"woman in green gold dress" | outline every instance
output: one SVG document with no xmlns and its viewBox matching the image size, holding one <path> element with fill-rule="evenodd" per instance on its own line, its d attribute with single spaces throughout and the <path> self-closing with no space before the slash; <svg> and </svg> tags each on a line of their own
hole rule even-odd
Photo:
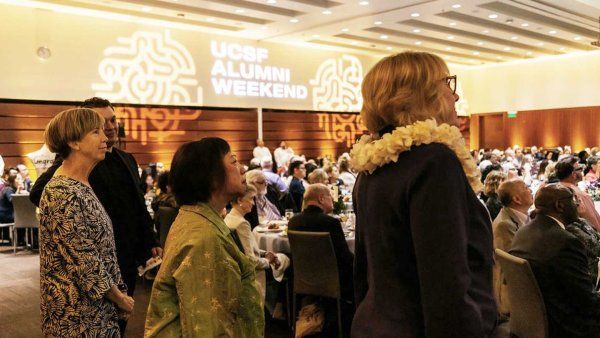
<svg viewBox="0 0 600 338">
<path fill-rule="evenodd" d="M 264 337 L 264 316 L 255 282 L 254 265 L 237 247 L 219 213 L 235 196 L 244 193 L 245 187 L 235 156 L 231 152 L 227 142 L 219 138 L 206 138 L 182 145 L 174 156 L 170 175 L 173 193 L 180 207 L 179 213 L 171 228 L 165 244 L 164 259 L 154 283 L 146 319 L 145 337 Z"/>
</svg>

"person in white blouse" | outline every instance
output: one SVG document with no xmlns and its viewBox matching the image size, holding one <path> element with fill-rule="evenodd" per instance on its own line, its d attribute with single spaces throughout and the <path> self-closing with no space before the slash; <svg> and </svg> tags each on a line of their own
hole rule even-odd
<svg viewBox="0 0 600 338">
<path fill-rule="evenodd" d="M 273 159 L 270 150 L 264 145 L 264 141 L 261 139 L 257 139 L 256 142 L 257 146 L 253 149 L 253 157 L 259 160 L 260 161 L 264 159 L 268 159 L 272 161 Z"/>
<path fill-rule="evenodd" d="M 281 141 L 280 145 L 281 146 L 276 149 L 275 148 L 274 154 L 275 160 L 278 167 L 282 167 L 287 168 L 287 164 L 288 162 L 294 154 L 294 152 L 292 148 L 288 147 L 285 141 Z"/>
</svg>

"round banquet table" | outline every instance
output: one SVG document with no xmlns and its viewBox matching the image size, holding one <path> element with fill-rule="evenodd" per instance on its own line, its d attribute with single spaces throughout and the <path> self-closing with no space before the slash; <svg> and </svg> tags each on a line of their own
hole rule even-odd
<svg viewBox="0 0 600 338">
<path fill-rule="evenodd" d="M 283 253 L 290 254 L 291 252 L 289 241 L 287 236 L 283 236 L 284 232 L 260 232 L 265 229 L 260 227 L 255 227 L 253 230 L 253 235 L 254 235 L 260 249 L 277 253 Z M 349 236 L 346 236 L 346 240 L 350 251 L 354 253 L 355 247 L 355 241 L 354 232 L 351 232 Z"/>
</svg>

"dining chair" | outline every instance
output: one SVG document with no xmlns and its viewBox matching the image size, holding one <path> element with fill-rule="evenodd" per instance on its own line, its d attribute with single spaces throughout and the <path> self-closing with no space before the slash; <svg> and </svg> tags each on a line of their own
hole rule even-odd
<svg viewBox="0 0 600 338">
<path fill-rule="evenodd" d="M 12 194 L 12 201 L 14 212 L 13 241 L 13 253 L 16 254 L 17 244 L 17 229 L 24 228 L 28 230 L 35 229 L 39 228 L 39 220 L 37 216 L 36 210 L 36 206 L 31 202 L 28 195 Z M 33 233 L 31 230 L 32 236 L 32 242 L 33 240 Z M 26 231 L 26 238 L 28 237 Z"/>
</svg>

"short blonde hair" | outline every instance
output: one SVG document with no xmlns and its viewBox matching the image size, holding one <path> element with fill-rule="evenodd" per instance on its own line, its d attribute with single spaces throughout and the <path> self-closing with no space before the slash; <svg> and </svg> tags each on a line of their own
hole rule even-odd
<svg viewBox="0 0 600 338">
<path fill-rule="evenodd" d="M 308 177 L 308 182 L 311 184 L 320 183 L 327 184 L 329 180 L 328 174 L 326 173 L 324 169 L 317 168 L 310 173 Z"/>
<path fill-rule="evenodd" d="M 447 104 L 441 98 L 441 94 L 438 90 L 439 81 L 448 75 L 448 69 L 444 61 L 439 56 L 429 53 L 408 51 L 387 57 L 381 60 L 368 72 L 363 81 L 362 86 L 363 105 L 361 112 L 361 116 L 366 126 L 371 133 L 376 133 L 388 125 L 396 126 L 405 126 L 420 120 L 435 118 L 440 122 L 445 122 L 443 112 L 448 110 Z"/>
<path fill-rule="evenodd" d="M 501 183 L 506 180 L 507 174 L 500 170 L 494 170 L 489 173 L 486 177 L 484 184 L 484 194 L 489 197 L 497 195 L 497 191 Z"/>
<path fill-rule="evenodd" d="M 254 197 L 257 193 L 257 189 L 253 186 L 248 184 L 246 186 L 245 192 L 242 194 L 238 195 L 234 201 L 238 203 L 245 199 L 249 199 Z"/>
<path fill-rule="evenodd" d="M 71 151 L 69 144 L 71 142 L 79 141 L 84 138 L 87 134 L 95 129 L 102 129 L 106 120 L 97 112 L 88 108 L 76 108 L 63 111 L 57 114 L 49 123 L 46 127 L 44 134 L 45 143 L 52 152 L 57 153 L 64 159 L 70 155 Z"/>
</svg>

